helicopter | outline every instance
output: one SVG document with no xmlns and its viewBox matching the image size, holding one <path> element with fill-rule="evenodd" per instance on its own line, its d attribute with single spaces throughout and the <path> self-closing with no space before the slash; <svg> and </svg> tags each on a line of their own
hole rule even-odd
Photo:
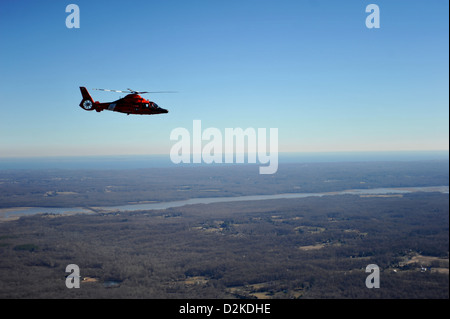
<svg viewBox="0 0 450 319">
<path fill-rule="evenodd" d="M 128 114 L 150 115 L 157 114 L 168 113 L 168 110 L 160 107 L 154 102 L 142 98 L 139 94 L 152 93 L 177 93 L 172 91 L 165 91 L 149 92 L 145 91 L 141 92 L 133 90 L 129 88 L 125 91 L 104 89 L 93 89 L 95 90 L 124 93 L 128 93 L 125 97 L 115 101 L 101 103 L 93 100 L 88 91 L 85 87 L 79 87 L 82 95 L 82 100 L 79 105 L 79 106 L 85 110 L 90 111 L 94 110 L 98 112 L 105 110 L 113 111 Z"/>
</svg>

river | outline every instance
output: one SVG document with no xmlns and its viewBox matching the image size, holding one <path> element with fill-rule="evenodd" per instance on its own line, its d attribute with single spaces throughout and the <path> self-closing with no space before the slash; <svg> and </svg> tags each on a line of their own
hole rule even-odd
<svg viewBox="0 0 450 319">
<path fill-rule="evenodd" d="M 194 198 L 185 200 L 175 201 L 134 204 L 106 207 L 97 207 L 90 209 L 79 207 L 70 208 L 58 207 L 23 207 L 0 209 L 0 221 L 10 220 L 21 216 L 39 214 L 39 213 L 58 214 L 68 215 L 78 213 L 108 212 L 150 210 L 158 210 L 184 206 L 189 205 L 218 203 L 244 201 L 254 201 L 280 199 L 290 199 L 312 197 L 344 195 L 376 195 L 405 194 L 415 192 L 437 192 L 449 194 L 449 186 L 429 186 L 427 187 L 413 187 L 391 188 L 361 189 L 356 189 L 332 192 L 314 193 L 291 193 L 268 195 L 257 195 L 226 197 L 216 197 Z"/>
</svg>

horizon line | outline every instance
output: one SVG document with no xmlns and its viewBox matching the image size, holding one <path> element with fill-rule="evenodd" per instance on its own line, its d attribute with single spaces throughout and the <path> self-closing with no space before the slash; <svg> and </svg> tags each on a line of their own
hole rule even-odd
<svg viewBox="0 0 450 319">
<path fill-rule="evenodd" d="M 335 155 L 340 154 L 353 154 L 388 153 L 395 154 L 403 153 L 401 154 L 412 153 L 445 153 L 445 152 L 450 154 L 450 150 L 445 150 L 366 150 L 344 151 L 294 151 L 276 152 L 280 155 L 324 155 L 331 154 Z M 35 155 L 15 156 L 16 155 L 9 156 L 0 156 L 0 160 L 17 159 L 33 159 L 56 158 L 90 158 L 113 157 L 146 157 L 153 156 L 157 157 L 162 156 L 166 156 L 170 157 L 170 154 L 164 153 L 155 153 L 151 154 L 96 154 L 74 155 Z M 244 154 L 248 155 L 248 152 L 244 152 Z M 221 153 L 224 155 L 225 153 Z"/>
</svg>

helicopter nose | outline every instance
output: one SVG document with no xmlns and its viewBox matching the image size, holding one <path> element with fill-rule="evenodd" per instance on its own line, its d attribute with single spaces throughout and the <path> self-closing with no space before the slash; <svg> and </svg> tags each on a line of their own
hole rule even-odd
<svg viewBox="0 0 450 319">
<path fill-rule="evenodd" d="M 168 113 L 168 110 L 166 109 L 161 109 L 161 113 Z"/>
</svg>

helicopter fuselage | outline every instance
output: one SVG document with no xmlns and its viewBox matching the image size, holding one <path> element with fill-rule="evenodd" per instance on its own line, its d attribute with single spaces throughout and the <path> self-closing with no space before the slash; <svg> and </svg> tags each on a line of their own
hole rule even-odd
<svg viewBox="0 0 450 319">
<path fill-rule="evenodd" d="M 168 110 L 161 108 L 157 104 L 153 102 L 143 98 L 139 95 L 134 93 L 126 95 L 125 97 L 112 102 L 105 102 L 101 103 L 97 101 L 94 102 L 85 87 L 80 87 L 81 92 L 83 96 L 83 99 L 80 104 L 80 107 L 86 110 L 90 111 L 95 110 L 99 112 L 106 110 L 129 114 L 133 114 L 148 115 L 157 114 L 168 113 Z"/>
</svg>

